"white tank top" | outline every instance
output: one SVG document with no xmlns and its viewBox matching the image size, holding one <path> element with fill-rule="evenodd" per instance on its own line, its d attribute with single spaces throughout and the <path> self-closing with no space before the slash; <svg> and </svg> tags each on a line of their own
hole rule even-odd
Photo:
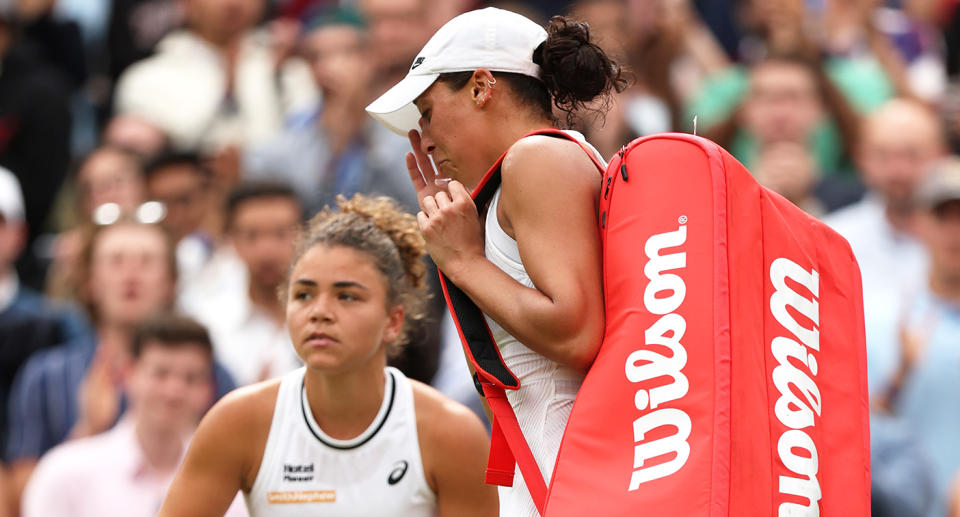
<svg viewBox="0 0 960 517">
<path fill-rule="evenodd" d="M 325 434 L 316 422 L 307 400 L 303 383 L 305 368 L 293 371 L 282 378 L 263 458 L 252 489 L 244 495 L 251 517 L 269 517 L 315 515 L 343 517 L 395 516 L 414 517 L 430 517 L 436 514 L 436 498 L 426 481 L 421 459 L 411 382 L 398 370 L 387 366 L 383 404 L 370 426 L 358 436 L 349 440 L 334 439 Z"/>
<path fill-rule="evenodd" d="M 574 369 L 561 365 L 526 347 L 485 314 L 486 321 L 506 365 L 522 384 L 519 390 L 506 390 L 506 395 L 514 410 L 521 428 L 548 485 L 565 427 L 577 392 L 584 376 Z M 496 215 L 501 192 L 498 188 L 487 209 L 485 224 L 485 257 L 525 287 L 536 288 L 525 269 L 519 253 L 517 242 L 504 232 Z M 500 516 L 539 517 L 538 512 L 531 498 L 521 475 L 517 467 L 512 487 L 499 487 Z M 579 132 L 565 131 L 592 148 Z M 592 149 L 600 163 L 605 163 L 599 153 Z"/>
</svg>

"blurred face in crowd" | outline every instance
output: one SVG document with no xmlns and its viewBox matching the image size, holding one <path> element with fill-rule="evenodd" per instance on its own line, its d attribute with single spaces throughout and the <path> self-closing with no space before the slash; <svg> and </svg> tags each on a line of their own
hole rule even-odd
<svg viewBox="0 0 960 517">
<path fill-rule="evenodd" d="M 934 161 L 943 155 L 945 146 L 938 121 L 933 113 L 919 105 L 904 101 L 892 101 L 875 111 L 865 123 L 857 156 L 857 160 L 863 179 L 867 186 L 881 195 L 889 206 L 903 209 L 912 206 L 913 192 Z"/>
<path fill-rule="evenodd" d="M 78 171 L 77 180 L 78 198 L 78 207 L 83 217 L 88 220 L 96 207 L 106 203 L 117 203 L 124 213 L 128 213 L 145 200 L 145 188 L 140 164 L 134 156 L 114 149 L 104 148 L 92 153 Z"/>
<path fill-rule="evenodd" d="M 920 233 L 926 245 L 930 258 L 931 270 L 934 274 L 950 280 L 954 283 L 960 281 L 960 198 L 941 203 L 921 214 Z"/>
<path fill-rule="evenodd" d="M 596 43 L 602 47 L 605 51 L 615 56 L 623 56 L 625 52 L 625 40 L 628 33 L 627 24 L 630 20 L 628 14 L 626 2 L 618 0 L 587 0 L 576 3 L 573 8 L 573 13 L 576 18 L 586 21 L 590 26 L 591 39 L 596 38 Z M 642 3 L 649 8 L 649 0 Z"/>
<path fill-rule="evenodd" d="M 304 54 L 311 67 L 317 85 L 326 97 L 341 98 L 347 95 L 360 94 L 362 99 L 366 101 L 366 93 L 373 71 L 365 33 L 361 29 L 348 25 L 329 25 L 317 29 L 309 33 L 304 40 Z"/>
<path fill-rule="evenodd" d="M 207 180 L 203 171 L 194 165 L 187 163 L 168 164 L 153 171 L 147 181 L 148 198 L 164 203 L 168 209 L 163 223 L 169 230 L 176 241 L 199 229 L 204 222 L 207 208 Z"/>
<path fill-rule="evenodd" d="M 823 116 L 823 109 L 814 76 L 806 67 L 800 64 L 783 61 L 768 61 L 756 65 L 751 72 L 750 85 L 747 98 L 742 111 L 742 121 L 749 133 L 764 142 L 788 141 L 806 144 L 812 132 Z"/>
<path fill-rule="evenodd" d="M 185 17 L 189 26 L 196 32 L 216 43 L 225 43 L 241 36 L 254 27 L 261 17 L 266 4 L 266 0 L 185 0 Z"/>
<path fill-rule="evenodd" d="M 753 167 L 753 171 L 758 181 L 763 185 L 782 195 L 795 204 L 800 204 L 811 195 L 818 177 L 814 160 L 807 145 L 784 141 L 769 144 L 758 153 Z"/>
<path fill-rule="evenodd" d="M 300 204 L 292 199 L 278 196 L 251 199 L 241 202 L 236 208 L 230 223 L 230 232 L 237 253 L 248 267 L 252 288 L 273 291 L 284 281 L 294 253 L 294 243 L 300 223 Z"/>
<path fill-rule="evenodd" d="M 426 7 L 423 0 L 361 0 L 359 6 L 370 26 L 371 42 L 375 63 L 386 74 L 405 74 L 419 51 L 432 34 L 433 28 L 428 20 Z"/>
<path fill-rule="evenodd" d="M 213 396 L 212 361 L 209 351 L 197 343 L 178 343 L 173 345 L 154 341 L 146 341 L 140 355 L 133 363 L 127 377 L 127 394 L 138 416 L 139 423 L 154 429 L 167 429 L 173 431 L 180 431 L 194 427 L 210 404 Z"/>
<path fill-rule="evenodd" d="M 26 229 L 23 222 L 14 220 L 9 220 L 0 212 L 0 275 L 4 274 L 12 267 L 23 248 L 26 236 Z"/>
<path fill-rule="evenodd" d="M 169 242 L 160 228 L 154 226 L 122 223 L 102 229 L 96 237 L 91 250 L 87 294 L 96 311 L 98 319 L 103 323 L 127 326 L 135 325 L 148 315 L 169 305 L 172 300 L 175 279 L 170 260 Z"/>
</svg>

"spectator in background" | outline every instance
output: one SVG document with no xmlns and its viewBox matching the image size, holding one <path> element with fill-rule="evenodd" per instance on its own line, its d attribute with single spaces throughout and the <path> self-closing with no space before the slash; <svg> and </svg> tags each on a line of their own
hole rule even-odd
<svg viewBox="0 0 960 517">
<path fill-rule="evenodd" d="M 435 8 L 427 5 L 427 0 L 358 0 L 357 5 L 360 11 L 369 24 L 371 53 L 376 72 L 373 78 L 372 93 L 375 97 L 390 88 L 405 76 L 419 51 L 438 27 L 429 12 Z"/>
<path fill-rule="evenodd" d="M 0 6 L 0 131 L 0 165 L 14 172 L 21 184 L 25 201 L 25 217 L 28 231 L 26 253 L 22 254 L 18 267 L 23 282 L 34 287 L 42 286 L 44 268 L 32 252 L 32 244 L 45 227 L 56 194 L 65 177 L 70 157 L 70 141 L 71 119 L 68 107 L 68 90 L 61 75 L 52 67 L 44 63 L 28 46 L 17 42 L 14 4 L 9 2 Z"/>
<path fill-rule="evenodd" d="M 960 360 L 960 243 L 960 158 L 952 157 L 935 164 L 916 191 L 917 233 L 930 259 L 928 272 L 918 290 L 905 301 L 900 326 L 897 369 L 884 388 L 889 397 L 889 406 L 912 432 L 932 462 L 935 494 L 931 517 L 946 517 L 953 482 L 960 471 L 960 445 L 956 439 L 960 423 L 960 376 L 956 370 Z"/>
<path fill-rule="evenodd" d="M 169 34 L 160 41 L 155 55 L 131 66 L 120 77 L 116 92 L 116 111 L 120 114 L 135 114 L 154 124 L 168 135 L 175 148 L 212 154 L 226 147 L 247 145 L 269 139 L 281 129 L 287 115 L 309 107 L 316 101 L 316 93 L 307 68 L 301 61 L 289 58 L 289 44 L 272 40 L 267 34 L 253 30 L 264 10 L 266 0 L 188 0 L 184 2 L 186 29 Z"/>
<path fill-rule="evenodd" d="M 54 304 L 20 282 L 13 264 L 21 252 L 26 241 L 23 199 L 18 182 L 11 172 L 0 168 L 0 427 L 0 445 L 5 445 L 6 439 L 8 395 L 15 376 L 20 367 L 33 352 L 59 344 L 72 342 L 83 338 L 90 332 L 89 325 L 82 316 L 65 307 Z"/>
<path fill-rule="evenodd" d="M 227 205 L 227 233 L 237 254 L 245 265 L 248 279 L 246 292 L 208 293 L 196 313 L 197 318 L 211 329 L 218 358 L 241 386 L 280 376 L 301 366 L 286 329 L 284 308 L 276 289 L 285 279 L 294 251 L 294 243 L 302 218 L 301 206 L 292 189 L 279 184 L 250 183 L 239 186 L 230 196 Z"/>
<path fill-rule="evenodd" d="M 728 59 L 707 28 L 703 24 L 688 0 L 629 1 L 625 0 L 579 0 L 570 7 L 574 16 L 589 22 L 591 32 L 605 48 L 635 71 L 633 84 L 626 91 L 612 99 L 613 106 L 603 121 L 585 121 L 584 131 L 605 157 L 609 157 L 625 143 L 638 136 L 687 128 L 690 121 L 681 121 L 683 103 L 691 96 L 703 78 L 717 73 L 729 65 Z"/>
<path fill-rule="evenodd" d="M 214 252 L 219 232 L 211 231 L 219 226 L 219 213 L 211 207 L 209 188 L 210 174 L 195 153 L 169 153 L 158 156 L 145 167 L 145 173 L 148 198 L 163 203 L 167 211 L 161 223 L 168 231 L 177 244 L 177 264 L 181 282 L 188 283 L 194 280 Z"/>
<path fill-rule="evenodd" d="M 90 223 L 95 209 L 107 203 L 116 203 L 123 212 L 130 213 L 146 199 L 146 187 L 143 175 L 143 166 L 139 157 L 131 152 L 124 149 L 110 146 L 104 146 L 96 149 L 80 162 L 76 176 L 78 220 L 82 223 Z"/>
<path fill-rule="evenodd" d="M 826 213 L 826 206 L 814 193 L 820 174 L 808 147 L 793 141 L 770 142 L 761 149 L 754 161 L 755 163 L 751 171 L 759 183 L 781 195 L 811 215 L 819 217 Z"/>
<path fill-rule="evenodd" d="M 926 254 L 915 235 L 914 220 L 914 193 L 916 186 L 927 173 L 931 164 L 944 155 L 946 148 L 943 131 L 936 114 L 920 103 L 899 99 L 890 101 L 865 119 L 856 156 L 862 180 L 869 190 L 861 201 L 825 217 L 824 221 L 848 240 L 860 267 L 864 292 L 864 310 L 867 341 L 868 378 L 872 395 L 893 373 L 897 346 L 894 341 L 905 293 L 913 289 L 925 276 Z"/>
<path fill-rule="evenodd" d="M 831 77 L 859 111 L 868 112 L 891 97 L 912 95 L 903 59 L 889 38 L 879 30 L 875 21 L 876 0 L 833 0 L 815 5 L 803 0 L 749 0 L 742 3 L 742 14 L 748 31 L 740 45 L 740 58 L 746 62 L 755 62 L 767 54 L 801 51 L 820 56 Z"/>
<path fill-rule="evenodd" d="M 152 55 L 154 49 L 163 37 L 179 27 L 183 21 L 182 2 L 174 0 L 111 0 L 107 39 L 108 76 L 115 82 L 130 65 Z"/>
<path fill-rule="evenodd" d="M 409 141 L 378 125 L 363 110 L 373 97 L 370 85 L 375 73 L 368 33 L 363 20 L 356 11 L 340 8 L 321 12 L 311 20 L 303 39 L 303 50 L 317 86 L 323 94 L 323 103 L 302 117 L 273 142 L 250 148 L 244 159 L 245 177 L 252 179 L 265 179 L 279 181 L 292 185 L 298 193 L 308 213 L 313 213 L 333 202 L 336 195 L 351 196 L 356 193 L 387 195 L 396 199 L 409 211 L 417 207 L 415 194 L 407 178 L 404 157 L 409 148 Z"/>
<path fill-rule="evenodd" d="M 851 162 L 858 139 L 859 127 L 859 116 L 827 76 L 820 61 L 800 50 L 769 55 L 749 68 L 747 87 L 737 106 L 726 119 L 711 126 L 704 120 L 704 135 L 725 147 L 747 167 L 751 169 L 760 150 L 774 142 L 793 142 L 808 148 L 814 157 L 817 169 L 823 177 L 851 175 Z M 827 203 L 827 210 L 837 208 L 834 204 Z"/>
<path fill-rule="evenodd" d="M 929 510 L 933 508 L 934 486 L 930 459 L 910 428 L 894 416 L 876 408 L 871 409 L 870 420 L 871 517 L 927 517 Z"/>
<path fill-rule="evenodd" d="M 186 450 L 188 441 L 203 414 L 212 401 L 212 346 L 205 328 L 192 320 L 172 315 L 158 315 L 142 323 L 133 336 L 130 365 L 123 371 L 123 388 L 128 405 L 121 420 L 109 432 L 59 445 L 43 456 L 25 490 L 22 517 L 148 517 L 156 514 Z M 247 515 L 239 495 L 226 515 L 233 517 Z"/>
<path fill-rule="evenodd" d="M 821 216 L 858 200 L 864 191 L 855 180 L 842 173 L 844 169 L 849 170 L 859 131 L 859 117 L 829 80 L 819 63 L 799 54 L 771 55 L 751 68 L 749 89 L 738 115 L 741 132 L 733 137 L 732 146 L 739 149 L 740 158 L 751 163 L 753 173 L 761 183 L 779 193 L 812 215 Z"/>
<path fill-rule="evenodd" d="M 61 81 L 65 82 L 71 91 L 82 85 L 87 77 L 87 63 L 80 28 L 75 22 L 55 16 L 54 11 L 58 0 L 6 0 L 18 28 L 21 44 L 26 47 L 34 61 L 43 63 L 56 71 Z"/>
<path fill-rule="evenodd" d="M 132 335 L 136 326 L 152 313 L 171 306 L 173 299 L 176 270 L 173 245 L 165 232 L 158 226 L 121 218 L 114 223 L 91 228 L 83 246 L 77 298 L 85 304 L 96 328 L 96 335 L 85 342 L 38 352 L 30 358 L 17 375 L 10 396 L 10 429 L 5 459 L 11 467 L 11 476 L 16 502 L 39 458 L 48 450 L 63 441 L 93 435 L 113 426 L 122 410 L 122 373 L 129 364 Z M 233 381 L 220 369 L 216 376 L 218 397 L 233 388 Z"/>
<path fill-rule="evenodd" d="M 97 148 L 79 161 L 73 182 L 75 195 L 74 202 L 75 212 L 71 214 L 68 229 L 58 235 L 53 245 L 52 262 L 47 275 L 47 290 L 53 297 L 68 298 L 72 296 L 71 286 L 76 285 L 83 240 L 82 227 L 92 223 L 96 209 L 109 203 L 115 204 L 122 213 L 131 213 L 146 200 L 146 188 L 143 176 L 142 162 L 138 156 L 124 149 L 107 145 Z"/>
</svg>

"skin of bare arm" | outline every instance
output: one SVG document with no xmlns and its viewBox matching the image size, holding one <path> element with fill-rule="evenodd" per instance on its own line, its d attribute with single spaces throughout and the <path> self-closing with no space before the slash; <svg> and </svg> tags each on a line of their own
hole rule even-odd
<svg viewBox="0 0 960 517">
<path fill-rule="evenodd" d="M 505 232 L 517 240 L 522 261 L 536 288 L 524 287 L 484 257 L 483 234 L 477 210 L 465 188 L 453 180 L 447 190 L 423 197 L 418 220 L 432 257 L 444 273 L 477 304 L 480 309 L 526 346 L 554 361 L 584 371 L 590 366 L 599 348 L 603 331 L 602 263 L 596 213 L 599 196 L 600 177 L 595 166 L 576 143 L 548 136 L 533 136 L 518 141 L 509 151 L 502 165 L 502 191 L 498 217 Z"/>
<path fill-rule="evenodd" d="M 435 389 L 412 380 L 421 453 L 427 483 L 437 495 L 437 516 L 442 517 L 492 517 L 498 515 L 499 508 L 496 486 L 484 484 L 483 478 L 489 449 L 489 439 L 479 418 L 463 406 L 444 399 Z"/>
<path fill-rule="evenodd" d="M 157 517 L 223 517 L 239 490 L 249 490 L 255 480 L 264 451 L 279 387 L 279 381 L 270 381 L 234 391 L 227 395 L 212 408 L 203 419 L 191 443 L 185 458 L 168 492 Z"/>
</svg>

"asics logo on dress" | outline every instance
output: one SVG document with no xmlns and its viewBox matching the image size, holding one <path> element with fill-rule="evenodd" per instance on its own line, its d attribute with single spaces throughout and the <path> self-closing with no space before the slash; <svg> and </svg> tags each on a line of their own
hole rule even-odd
<svg viewBox="0 0 960 517">
<path fill-rule="evenodd" d="M 407 471 L 409 466 L 408 462 L 404 460 L 400 460 L 394 464 L 394 468 L 390 473 L 388 477 L 387 481 L 389 485 L 394 485 L 398 483 L 404 476 Z"/>
</svg>

